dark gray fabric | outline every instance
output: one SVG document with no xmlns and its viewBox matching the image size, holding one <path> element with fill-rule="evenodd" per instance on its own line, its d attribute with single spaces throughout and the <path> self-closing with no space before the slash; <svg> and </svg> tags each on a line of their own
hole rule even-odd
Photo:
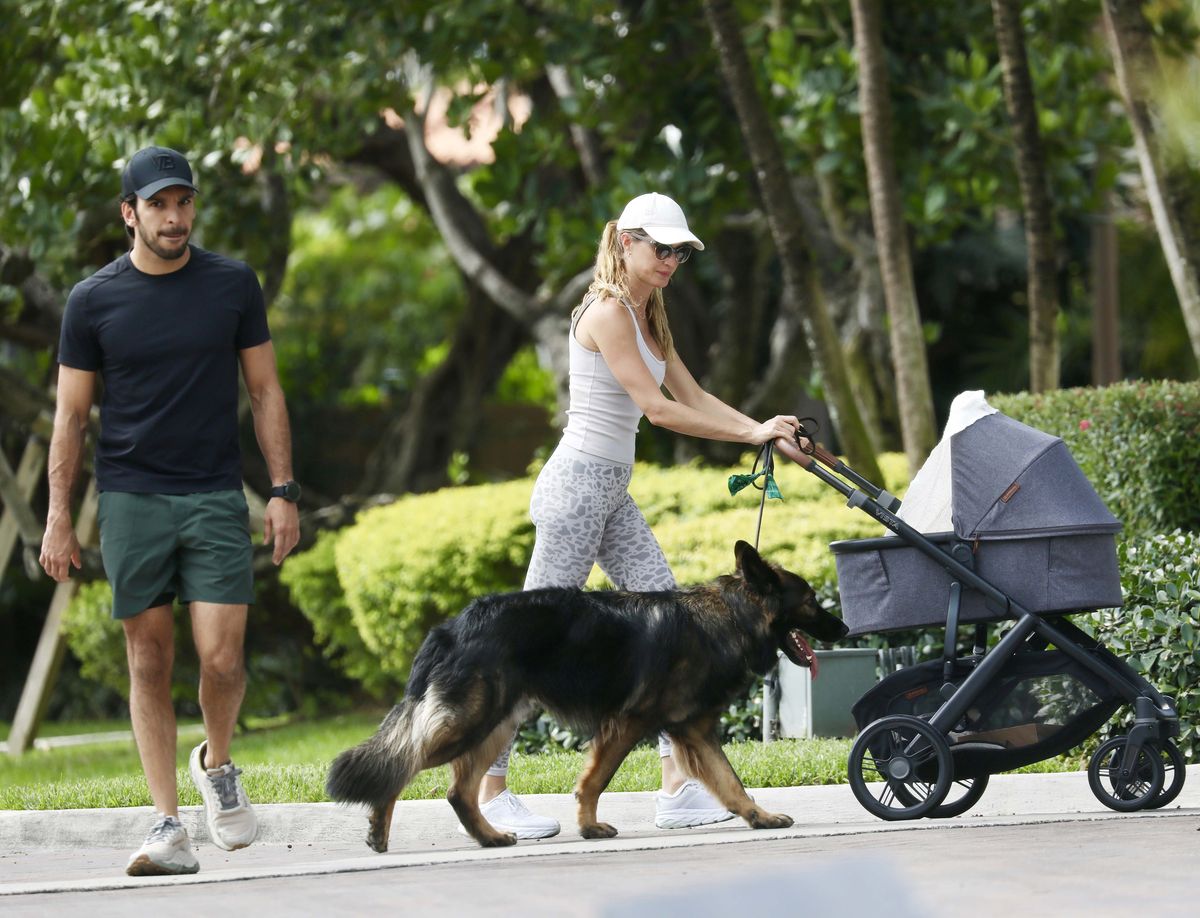
<svg viewBox="0 0 1200 918">
<path fill-rule="evenodd" d="M 1009 539 L 1040 535 L 1095 532 L 1116 533 L 1122 527 L 1095 492 L 1062 440 L 997 413 L 981 419 L 951 438 L 952 487 L 952 516 L 955 532 L 964 539 Z M 1008 492 L 1008 501 L 1000 499 Z"/>
<path fill-rule="evenodd" d="M 1016 602 L 1033 612 L 1049 613 L 1121 606 L 1122 596 L 1113 534 L 1087 534 L 978 542 L 974 557 L 975 573 Z M 843 616 L 851 635 L 944 625 L 948 606 L 951 576 L 934 561 L 898 538 L 834 542 L 831 546 L 835 556 Z M 989 609 L 981 592 L 964 588 L 960 608 L 960 622 L 998 621 L 1011 616 L 1007 609 Z M 954 534 L 939 534 L 928 538 L 948 546 Z"/>
<path fill-rule="evenodd" d="M 1036 613 L 1056 613 L 1121 606 L 1122 598 L 1114 535 L 1122 528 L 1087 480 L 1062 440 L 997 413 L 983 418 L 951 437 L 952 518 L 955 531 L 926 537 L 945 548 L 960 540 L 972 546 L 975 573 L 1014 602 Z M 833 542 L 844 618 L 851 635 L 943 625 L 946 618 L 952 577 L 938 563 L 899 538 L 882 538 Z M 1009 617 L 1009 608 L 991 608 L 979 591 L 964 589 L 960 606 L 960 622 L 996 621 Z"/>
</svg>

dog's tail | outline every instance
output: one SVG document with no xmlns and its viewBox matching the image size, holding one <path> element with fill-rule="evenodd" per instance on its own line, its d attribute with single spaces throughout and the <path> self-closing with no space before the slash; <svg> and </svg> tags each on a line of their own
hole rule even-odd
<svg viewBox="0 0 1200 918">
<path fill-rule="evenodd" d="M 422 703 L 406 697 L 389 712 L 377 732 L 365 742 L 340 754 L 331 765 L 326 782 L 326 793 L 333 801 L 368 804 L 375 807 L 384 806 L 394 799 L 423 767 L 424 750 L 421 737 L 414 735 L 414 715 Z"/>
</svg>

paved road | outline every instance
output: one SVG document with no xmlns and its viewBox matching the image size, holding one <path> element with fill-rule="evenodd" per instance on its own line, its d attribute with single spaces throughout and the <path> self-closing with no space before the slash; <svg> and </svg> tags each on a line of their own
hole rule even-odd
<svg viewBox="0 0 1200 918">
<path fill-rule="evenodd" d="M 125 878 L 120 870 L 148 815 L 138 810 L 0 815 L 0 911 L 5 915 L 161 913 L 166 908 L 233 914 L 357 914 L 386 909 L 409 915 L 562 915 L 571 916 L 728 915 L 752 908 L 755 915 L 919 916 L 1097 916 L 1152 912 L 1155 917 L 1200 914 L 1194 864 L 1200 849 L 1200 766 L 1192 766 L 1180 800 L 1164 811 L 1125 815 L 1110 813 L 1091 798 L 1085 775 L 997 776 L 973 814 L 949 820 L 883 824 L 861 810 L 846 787 L 776 789 L 753 792 L 765 806 L 791 813 L 798 822 L 789 830 L 757 832 L 732 824 L 668 833 L 653 828 L 651 794 L 612 794 L 602 798 L 601 814 L 624 830 L 616 840 L 588 843 L 571 834 L 498 851 L 483 851 L 457 833 L 447 804 L 439 800 L 400 804 L 389 854 L 373 855 L 360 843 L 366 821 L 358 814 L 330 806 L 263 807 L 263 837 L 253 847 L 230 855 L 203 842 L 200 825 L 193 831 L 203 871 L 193 878 Z M 564 796 L 532 797 L 532 801 L 569 824 L 571 802 Z"/>
</svg>

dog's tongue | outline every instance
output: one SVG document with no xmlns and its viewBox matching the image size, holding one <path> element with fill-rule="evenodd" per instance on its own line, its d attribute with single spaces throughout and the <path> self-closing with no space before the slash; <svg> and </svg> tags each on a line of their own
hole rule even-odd
<svg viewBox="0 0 1200 918">
<path fill-rule="evenodd" d="M 805 660 L 810 672 L 811 679 L 815 681 L 818 677 L 819 663 L 814 651 L 802 633 L 798 629 L 794 629 L 789 632 L 789 639 L 798 655 Z"/>
</svg>

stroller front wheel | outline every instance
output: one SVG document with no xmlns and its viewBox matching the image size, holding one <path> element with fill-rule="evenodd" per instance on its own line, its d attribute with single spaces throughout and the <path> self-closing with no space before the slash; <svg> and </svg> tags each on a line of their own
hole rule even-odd
<svg viewBox="0 0 1200 918">
<path fill-rule="evenodd" d="M 931 813 L 942 803 L 952 785 L 954 770 L 949 744 L 939 731 L 920 718 L 907 715 L 891 715 L 879 719 L 866 726 L 853 745 L 848 762 L 848 776 L 852 791 L 862 806 L 875 816 L 889 821 L 921 818 Z"/>
<path fill-rule="evenodd" d="M 1160 755 L 1164 769 L 1164 780 L 1162 789 L 1152 802 L 1147 804 L 1146 809 L 1156 809 L 1164 807 L 1175 800 L 1181 791 L 1186 777 L 1186 761 L 1177 746 L 1171 740 L 1164 740 L 1160 747 Z"/>
<path fill-rule="evenodd" d="M 1163 786 L 1165 771 L 1163 761 L 1158 748 L 1150 744 L 1142 745 L 1130 768 L 1122 768 L 1129 737 L 1119 736 L 1110 739 L 1101 745 L 1089 762 L 1088 777 L 1092 792 L 1102 804 L 1116 811 L 1129 812 L 1152 807 Z"/>
</svg>

